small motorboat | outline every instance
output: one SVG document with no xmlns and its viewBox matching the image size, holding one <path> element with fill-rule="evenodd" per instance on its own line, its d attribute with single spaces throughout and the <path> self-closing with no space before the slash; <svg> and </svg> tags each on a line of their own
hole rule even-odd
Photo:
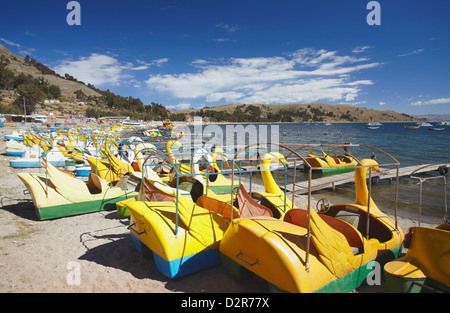
<svg viewBox="0 0 450 313">
<path fill-rule="evenodd" d="M 442 131 L 446 129 L 447 128 L 441 127 L 428 127 L 428 130 L 435 131 Z"/>
<path fill-rule="evenodd" d="M 421 128 L 422 126 L 425 127 L 432 127 L 433 125 L 427 122 L 425 122 L 419 123 L 421 122 L 417 123 L 417 126 L 418 124 Z"/>
</svg>

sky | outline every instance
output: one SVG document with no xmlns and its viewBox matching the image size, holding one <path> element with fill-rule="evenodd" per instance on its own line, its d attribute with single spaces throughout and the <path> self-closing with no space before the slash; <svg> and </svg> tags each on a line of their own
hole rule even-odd
<svg viewBox="0 0 450 313">
<path fill-rule="evenodd" d="M 411 115 L 428 114 L 450 114 L 450 1 L 440 0 L 383 0 L 379 1 L 357 0 L 271 0 L 141 0 L 78 0 L 78 9 L 66 0 L 52 1 L 17 0 L 3 2 L 0 14 L 0 44 L 23 57 L 27 55 L 46 65 L 62 75 L 68 73 L 81 81 L 126 97 L 140 98 L 146 105 L 155 102 L 174 110 L 207 107 L 233 103 L 247 103 L 284 104 L 317 102 L 349 105 L 379 110 L 390 110 Z"/>
</svg>

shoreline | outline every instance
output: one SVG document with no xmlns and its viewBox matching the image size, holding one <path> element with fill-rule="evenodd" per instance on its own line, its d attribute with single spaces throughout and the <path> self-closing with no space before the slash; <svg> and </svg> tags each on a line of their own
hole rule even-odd
<svg viewBox="0 0 450 313">
<path fill-rule="evenodd" d="M 158 272 L 152 259 L 145 259 L 133 245 L 128 225 L 128 219 L 120 219 L 115 210 L 74 216 L 51 220 L 39 221 L 36 216 L 34 206 L 30 195 L 23 191 L 27 189 L 16 174 L 22 171 L 36 172 L 43 169 L 15 169 L 9 166 L 9 160 L 16 157 L 6 156 L 4 135 L 12 130 L 8 127 L 2 127 L 0 131 L 0 166 L 4 173 L 0 181 L 0 293 L 26 293 L 30 292 L 51 293 L 127 293 L 142 292 L 165 293 L 268 293 L 267 283 L 256 277 L 245 281 L 239 281 L 229 276 L 220 265 L 174 280 L 170 280 Z M 386 292 L 384 284 L 372 287 L 364 283 L 355 292 L 363 293 Z M 397 221 L 405 234 L 409 227 L 418 225 L 416 220 L 399 215 Z M 70 278 L 75 265 L 79 267 L 81 277 L 80 284 L 72 284 Z M 295 204 L 300 207 L 306 206 L 306 196 L 295 196 Z M 421 226 L 432 227 L 437 225 L 422 222 Z M 264 187 L 253 185 L 254 190 Z"/>
</svg>

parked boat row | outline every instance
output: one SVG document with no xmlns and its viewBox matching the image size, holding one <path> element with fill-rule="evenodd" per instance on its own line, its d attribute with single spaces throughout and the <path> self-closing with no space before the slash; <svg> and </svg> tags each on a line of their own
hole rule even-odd
<svg viewBox="0 0 450 313">
<path fill-rule="evenodd" d="M 268 282 L 271 291 L 286 292 L 349 292 L 357 288 L 372 271 L 370 264 L 376 261 L 383 265 L 398 258 L 402 250 L 404 235 L 396 219 L 385 214 L 371 197 L 371 174 L 384 166 L 400 166 L 396 159 L 381 150 L 369 146 L 348 144 L 336 146 L 330 145 L 263 144 L 250 146 L 233 154 L 224 153 L 223 147 L 199 147 L 185 146 L 174 138 L 169 138 L 164 143 L 147 141 L 141 136 L 123 138 L 117 130 L 109 129 L 102 133 L 87 134 L 81 130 L 51 134 L 48 138 L 36 133 L 36 138 L 23 134 L 24 142 L 38 138 L 39 157 L 42 168 L 39 173 L 23 172 L 17 174 L 30 193 L 40 220 L 51 219 L 106 210 L 116 210 L 119 218 L 128 218 L 131 239 L 139 252 L 152 255 L 158 271 L 170 279 L 178 278 L 220 264 L 232 275 L 240 277 L 256 274 Z M 303 164 L 310 174 L 314 171 L 354 170 L 356 201 L 332 205 L 324 198 L 314 209 L 311 205 L 311 192 L 308 193 L 308 204 L 303 207 L 296 204 L 295 195 L 287 195 L 284 191 L 289 178 L 295 184 L 296 162 Z M 57 149 L 67 164 L 68 160 L 90 167 L 87 182 L 65 168 L 52 164 L 51 153 Z M 359 159 L 346 150 L 350 147 L 371 149 L 382 155 L 379 162 L 373 159 Z M 261 177 L 263 190 L 254 190 L 254 177 Z M 260 167 L 250 169 L 249 164 L 257 161 Z M 322 148 L 322 157 L 311 151 Z"/>
</svg>

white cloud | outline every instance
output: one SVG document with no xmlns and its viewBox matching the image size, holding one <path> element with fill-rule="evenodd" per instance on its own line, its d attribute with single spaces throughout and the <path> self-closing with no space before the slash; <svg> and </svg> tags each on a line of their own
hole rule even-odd
<svg viewBox="0 0 450 313">
<path fill-rule="evenodd" d="M 228 42 L 226 41 L 231 41 L 231 39 L 229 38 L 214 38 L 211 40 L 219 43 Z"/>
<path fill-rule="evenodd" d="M 221 28 L 227 31 L 228 32 L 232 33 L 236 32 L 240 30 L 240 26 L 236 25 L 232 25 L 221 23 L 220 23 L 216 25 L 216 27 Z"/>
<path fill-rule="evenodd" d="M 357 46 L 359 47 L 355 47 L 352 51 L 354 53 L 361 53 L 367 50 L 368 49 L 372 48 L 372 46 Z"/>
<path fill-rule="evenodd" d="M 379 102 L 379 105 L 385 105 L 387 103 L 383 102 Z"/>
<path fill-rule="evenodd" d="M 33 48 L 27 48 L 23 46 L 22 45 L 6 39 L 4 38 L 0 38 L 0 41 L 7 45 L 15 47 L 21 49 L 16 53 L 19 55 L 23 57 L 24 57 L 27 55 L 33 55 L 31 54 L 37 50 Z"/>
<path fill-rule="evenodd" d="M 352 101 L 358 96 L 362 86 L 373 84 L 371 80 L 366 79 L 360 80 L 352 79 L 352 74 L 367 69 L 379 66 L 380 62 L 372 62 L 368 59 L 351 56 L 339 56 L 336 51 L 318 50 L 307 48 L 290 53 L 286 56 L 223 59 L 214 61 L 198 59 L 189 64 L 199 70 L 189 73 L 158 75 L 151 75 L 146 82 L 150 89 L 171 94 L 175 97 L 183 99 L 190 99 L 203 98 L 207 102 L 216 102 L 222 100 L 229 102 L 252 103 L 276 103 L 313 102 L 321 100 L 343 101 Z"/>
<path fill-rule="evenodd" d="M 33 48 L 24 48 L 26 49 L 22 49 L 17 53 L 21 56 L 31 55 L 30 56 L 37 50 Z"/>
<path fill-rule="evenodd" d="M 135 80 L 129 79 L 133 76 L 129 73 L 133 71 L 139 71 L 147 69 L 151 66 L 159 66 L 163 63 L 168 61 L 168 59 L 163 59 L 155 60 L 149 63 L 138 60 L 136 62 L 140 65 L 136 66 L 130 62 L 122 63 L 114 57 L 107 55 L 94 53 L 87 57 L 80 57 L 77 61 L 70 60 L 62 61 L 57 65 L 54 68 L 56 72 L 62 75 L 67 73 L 74 77 L 78 80 L 98 86 L 105 84 L 110 84 L 121 85 L 125 80 L 133 82 L 137 85 Z"/>
<path fill-rule="evenodd" d="M 450 103 L 450 98 L 441 98 L 437 99 L 434 99 L 426 101 L 416 101 L 411 103 L 412 106 L 428 105 L 441 104 Z"/>
<path fill-rule="evenodd" d="M 219 92 L 211 94 L 206 97 L 206 102 L 216 102 L 222 100 L 220 99 L 224 99 L 228 102 L 232 102 L 245 96 L 245 94 L 241 92 L 227 91 L 229 92 Z"/>
<path fill-rule="evenodd" d="M 20 44 L 13 42 L 4 38 L 0 38 L 0 42 L 1 41 L 8 45 L 20 48 L 23 47 Z"/>
<path fill-rule="evenodd" d="M 421 48 L 423 49 L 417 49 L 411 52 L 403 54 L 398 55 L 398 57 L 402 57 L 416 54 L 419 54 L 425 51 L 425 49 Z"/>
<path fill-rule="evenodd" d="M 167 109 L 172 110 L 186 110 L 190 108 L 191 104 L 189 103 L 181 103 L 177 105 L 170 105 L 166 106 Z"/>
<path fill-rule="evenodd" d="M 151 63 L 151 65 L 155 65 L 159 67 L 163 65 L 162 64 L 167 62 L 170 60 L 167 58 L 160 58 L 162 59 L 153 60 Z"/>
</svg>

